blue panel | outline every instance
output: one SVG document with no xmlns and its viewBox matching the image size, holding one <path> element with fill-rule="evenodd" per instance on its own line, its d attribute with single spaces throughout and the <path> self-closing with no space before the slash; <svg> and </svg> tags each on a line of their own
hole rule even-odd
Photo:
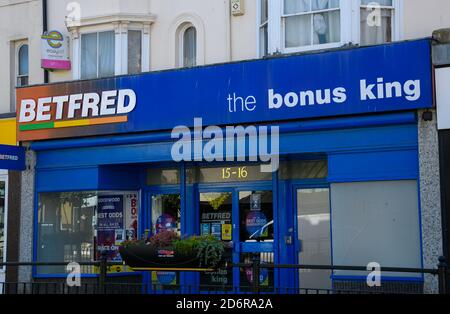
<svg viewBox="0 0 450 314">
<path fill-rule="evenodd" d="M 329 156 L 329 182 L 347 182 L 356 181 L 379 180 L 390 180 L 413 179 L 417 179 L 419 174 L 418 165 L 418 154 L 416 149 L 410 150 L 391 151 L 371 152 L 352 153 L 340 154 L 333 154 Z"/>
<path fill-rule="evenodd" d="M 289 133 L 313 131 L 367 127 L 394 125 L 413 124 L 417 124 L 417 118 L 415 112 L 404 112 L 397 113 L 361 116 L 353 117 L 315 120 L 288 122 L 277 122 L 273 125 L 278 125 L 280 129 L 280 133 Z M 54 150 L 59 149 L 74 148 L 136 144 L 165 142 L 172 141 L 170 132 L 159 132 L 153 133 L 134 134 L 113 136 L 104 136 L 85 138 L 78 138 L 63 140 L 58 140 L 35 142 L 31 143 L 31 149 L 35 151 Z"/>
<path fill-rule="evenodd" d="M 5 145 L 0 145 L 0 169 L 11 170 L 19 170 L 17 171 L 25 170 L 25 151 L 24 147 L 13 146 Z"/>
<path fill-rule="evenodd" d="M 82 191 L 97 190 L 99 189 L 98 180 L 98 167 L 91 167 L 87 168 L 75 168 L 65 169 L 43 170 L 38 170 L 36 174 L 37 190 L 39 192 L 66 191 Z"/>
<path fill-rule="evenodd" d="M 363 128 L 284 134 L 280 135 L 280 154 L 321 153 L 346 152 L 354 150 L 417 148 L 417 125 L 402 125 L 371 128 Z M 95 147 L 91 148 L 78 148 L 39 152 L 37 158 L 37 165 L 39 169 L 70 166 L 83 167 L 93 165 L 126 164 L 172 161 L 171 154 L 172 142 Z"/>
<path fill-rule="evenodd" d="M 141 173 L 145 173 L 145 168 L 136 166 L 125 166 L 115 165 L 113 166 L 101 166 L 99 169 L 99 189 L 104 190 L 136 190 L 140 189 L 140 179 Z"/>
<path fill-rule="evenodd" d="M 91 135 L 127 133 L 162 130 L 170 130 L 179 125 L 192 126 L 196 117 L 203 118 L 204 125 L 223 125 L 349 115 L 397 111 L 433 107 L 432 90 L 431 42 L 427 39 L 421 40 L 311 54 L 288 56 L 178 70 L 149 73 L 94 80 L 46 85 L 44 90 L 41 86 L 29 87 L 28 94 L 45 97 L 94 92 L 101 96 L 103 91 L 130 89 L 136 94 L 136 104 L 128 114 L 128 122 L 114 125 L 94 125 L 81 128 L 48 129 L 47 137 L 71 137 Z M 19 137 L 33 139 L 32 131 L 20 131 Z M 247 107 L 243 106 L 244 101 L 250 102 Z M 42 134 L 34 138 L 44 139 Z M 76 114 L 80 116 L 81 108 Z"/>
</svg>

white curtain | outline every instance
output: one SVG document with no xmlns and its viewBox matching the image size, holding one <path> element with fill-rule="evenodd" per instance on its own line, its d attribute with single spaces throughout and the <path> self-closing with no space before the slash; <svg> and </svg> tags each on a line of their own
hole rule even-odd
<svg viewBox="0 0 450 314">
<path fill-rule="evenodd" d="M 306 12 L 311 12 L 313 15 L 307 15 L 287 17 L 285 21 L 285 43 L 286 47 L 295 47 L 306 46 L 314 44 L 322 44 L 340 41 L 340 14 L 339 10 L 323 13 L 313 14 L 314 11 L 328 9 L 339 8 L 340 0 L 284 0 L 284 14 L 292 14 Z"/>
<path fill-rule="evenodd" d="M 142 50 L 142 35 L 141 31 L 137 30 L 129 30 L 128 33 L 128 74 L 135 74 L 141 72 Z"/>
<path fill-rule="evenodd" d="M 361 44 L 364 45 L 375 44 L 379 44 L 392 41 L 392 19 L 393 9 L 381 9 L 381 19 L 379 25 L 374 25 L 373 21 L 369 16 L 372 12 L 372 10 L 367 8 L 361 8 Z M 393 0 L 361 0 L 361 5 L 368 5 L 377 4 L 381 6 L 393 6 Z"/>
<path fill-rule="evenodd" d="M 113 31 L 109 31 L 107 32 L 103 32 L 99 33 L 98 48 L 99 53 L 98 60 L 99 66 L 98 73 L 99 77 L 113 76 L 115 73 L 114 65 L 115 63 L 115 35 Z"/>
<path fill-rule="evenodd" d="M 392 41 L 392 10 L 388 9 L 382 9 L 380 13 L 381 13 L 381 19 L 379 25 L 375 25 L 368 20 L 369 16 L 371 12 L 363 8 L 361 11 L 361 44 L 364 45 L 375 44 L 379 44 Z"/>
<path fill-rule="evenodd" d="M 97 77 L 97 33 L 92 33 L 90 34 L 82 34 L 81 37 L 81 79 L 89 79 Z"/>
<path fill-rule="evenodd" d="M 183 35 L 183 66 L 188 67 L 197 65 L 196 64 L 197 51 L 196 42 L 197 42 L 196 35 L 196 30 L 194 26 L 187 28 Z"/>
</svg>

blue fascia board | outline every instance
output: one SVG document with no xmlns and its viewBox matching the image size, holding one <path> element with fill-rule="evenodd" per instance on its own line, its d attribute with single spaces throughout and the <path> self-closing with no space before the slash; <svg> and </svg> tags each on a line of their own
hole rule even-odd
<svg viewBox="0 0 450 314">
<path fill-rule="evenodd" d="M 311 120 L 290 122 L 276 122 L 269 124 L 273 126 L 279 125 L 281 133 L 303 132 L 325 130 L 376 126 L 410 124 L 417 123 L 416 112 L 403 112 L 399 113 L 380 115 L 371 115 L 330 119 Z M 172 141 L 170 132 L 163 132 L 121 135 L 115 136 L 103 136 L 92 138 L 84 138 L 61 140 L 33 142 L 30 148 L 35 151 L 40 151 L 61 149 L 87 147 L 106 146 L 117 145 L 151 143 Z"/>
</svg>

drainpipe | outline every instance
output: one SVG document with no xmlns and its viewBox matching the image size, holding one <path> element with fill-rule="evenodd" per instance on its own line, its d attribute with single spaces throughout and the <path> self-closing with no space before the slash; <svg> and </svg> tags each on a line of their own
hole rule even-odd
<svg viewBox="0 0 450 314">
<path fill-rule="evenodd" d="M 42 0 L 42 11 L 43 29 L 43 33 L 47 32 L 48 30 L 48 23 L 47 4 L 47 0 Z M 44 82 L 45 84 L 49 83 L 49 71 L 44 69 Z"/>
</svg>

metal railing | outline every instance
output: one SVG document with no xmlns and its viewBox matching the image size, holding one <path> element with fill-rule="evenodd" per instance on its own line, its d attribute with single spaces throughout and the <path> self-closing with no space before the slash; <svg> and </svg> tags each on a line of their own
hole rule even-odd
<svg viewBox="0 0 450 314">
<path fill-rule="evenodd" d="M 199 283 L 188 285 L 170 284 L 164 285 L 142 280 L 138 282 L 126 282 L 119 277 L 108 276 L 108 267 L 123 265 L 122 263 L 110 263 L 104 256 L 100 261 L 86 262 L 78 262 L 80 266 L 95 266 L 99 268 L 98 276 L 94 278 L 84 279 L 80 286 L 69 286 L 64 277 L 58 280 L 46 281 L 42 279 L 32 279 L 28 282 L 10 282 L 0 283 L 0 294 L 137 294 L 230 294 L 245 293 L 258 294 L 269 293 L 282 294 L 370 294 L 393 293 L 408 293 L 403 290 L 391 291 L 380 289 L 343 287 L 320 288 L 306 287 L 286 287 L 262 285 L 260 280 L 252 280 L 250 285 L 241 285 L 237 287 L 230 285 L 203 285 Z M 251 270 L 252 278 L 260 278 L 261 271 L 290 270 L 299 271 L 303 270 L 330 271 L 357 271 L 368 273 L 367 267 L 361 266 L 310 265 L 261 263 L 258 252 L 250 263 L 227 264 L 219 269 L 233 270 L 235 268 Z M 437 267 L 433 269 L 421 268 L 382 267 L 378 270 L 382 273 L 396 273 L 429 275 L 437 277 L 439 294 L 445 294 L 449 293 L 447 285 L 450 272 L 444 257 L 440 257 Z M 8 262 L 0 264 L 0 268 L 4 266 L 8 268 L 17 267 L 62 266 L 67 266 L 68 262 Z M 169 268 L 167 272 L 173 272 Z M 409 293 L 419 293 L 415 291 Z"/>
</svg>

